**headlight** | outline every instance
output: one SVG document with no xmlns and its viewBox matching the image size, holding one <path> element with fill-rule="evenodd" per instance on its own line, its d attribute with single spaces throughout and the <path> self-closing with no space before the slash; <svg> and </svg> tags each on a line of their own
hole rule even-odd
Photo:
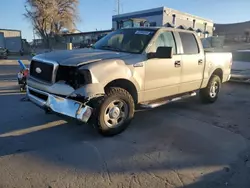
<svg viewBox="0 0 250 188">
<path fill-rule="evenodd" d="M 75 67 L 61 66 L 60 65 L 57 71 L 56 81 L 64 81 L 69 85 L 76 89 L 77 88 L 82 87 L 80 86 L 84 85 L 88 84 L 92 82 L 91 74 L 89 70 L 85 69 L 79 69 Z"/>
</svg>

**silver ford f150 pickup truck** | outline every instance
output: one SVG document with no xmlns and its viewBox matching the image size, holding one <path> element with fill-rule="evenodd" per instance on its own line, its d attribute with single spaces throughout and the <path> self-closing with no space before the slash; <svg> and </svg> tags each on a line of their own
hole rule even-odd
<svg viewBox="0 0 250 188">
<path fill-rule="evenodd" d="M 134 115 L 135 108 L 136 104 L 146 108 L 153 108 L 169 102 L 196 95 L 198 89 L 201 100 L 207 103 L 212 103 L 216 101 L 222 84 L 230 79 L 230 75 L 232 63 L 232 53 L 222 53 L 204 52 L 200 39 L 194 32 L 169 28 L 129 28 L 115 31 L 104 37 L 90 48 L 86 49 L 58 51 L 35 56 L 31 62 L 27 90 L 27 95 L 32 102 L 46 110 L 74 118 L 82 122 L 94 124 L 102 135 L 111 136 L 120 133 L 126 129 Z"/>
</svg>

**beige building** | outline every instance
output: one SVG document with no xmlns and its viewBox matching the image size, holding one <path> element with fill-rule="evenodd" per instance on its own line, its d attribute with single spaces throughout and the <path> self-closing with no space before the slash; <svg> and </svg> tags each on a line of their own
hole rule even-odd
<svg viewBox="0 0 250 188">
<path fill-rule="evenodd" d="M 139 11 L 135 12 L 122 14 L 113 16 L 112 19 L 112 23 L 113 29 L 117 29 L 127 27 L 132 27 L 145 26 L 143 27 L 152 26 L 159 26 L 174 27 L 184 29 L 193 30 L 197 32 L 201 37 L 205 37 L 212 36 L 213 34 L 214 28 L 214 24 L 212 20 L 207 19 L 190 14 L 178 11 L 170 8 L 164 7 L 159 7 L 161 8 L 156 8 L 148 10 Z"/>
<path fill-rule="evenodd" d="M 70 42 L 74 44 L 72 45 L 79 45 L 83 43 L 93 43 L 95 42 L 104 36 L 113 31 L 111 30 L 101 30 L 99 31 L 82 32 L 78 33 L 64 34 L 64 42 Z"/>
</svg>

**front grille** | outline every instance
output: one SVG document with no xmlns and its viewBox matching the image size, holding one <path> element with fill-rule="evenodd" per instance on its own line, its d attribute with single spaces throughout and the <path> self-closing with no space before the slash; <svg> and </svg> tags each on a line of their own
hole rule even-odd
<svg viewBox="0 0 250 188">
<path fill-rule="evenodd" d="M 48 97 L 48 96 L 37 92 L 30 89 L 29 92 L 31 95 L 38 97 L 38 98 L 43 100 L 46 101 L 47 101 Z"/>
<path fill-rule="evenodd" d="M 53 64 L 45 63 L 34 60 L 32 60 L 30 67 L 30 75 L 33 77 L 42 81 L 48 82 L 52 82 L 53 72 L 54 66 Z M 39 70 L 40 68 L 41 72 L 39 73 L 38 69 Z"/>
</svg>

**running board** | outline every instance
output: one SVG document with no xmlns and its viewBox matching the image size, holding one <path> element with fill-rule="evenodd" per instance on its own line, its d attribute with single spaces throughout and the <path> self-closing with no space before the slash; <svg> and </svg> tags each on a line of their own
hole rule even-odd
<svg viewBox="0 0 250 188">
<path fill-rule="evenodd" d="M 171 99 L 167 99 L 156 102 L 148 103 L 142 103 L 140 106 L 143 108 L 150 108 L 150 109 L 158 107 L 166 104 L 169 103 L 184 99 L 196 96 L 197 95 L 196 92 L 193 92 L 186 94 L 182 96 L 173 98 Z"/>
</svg>

